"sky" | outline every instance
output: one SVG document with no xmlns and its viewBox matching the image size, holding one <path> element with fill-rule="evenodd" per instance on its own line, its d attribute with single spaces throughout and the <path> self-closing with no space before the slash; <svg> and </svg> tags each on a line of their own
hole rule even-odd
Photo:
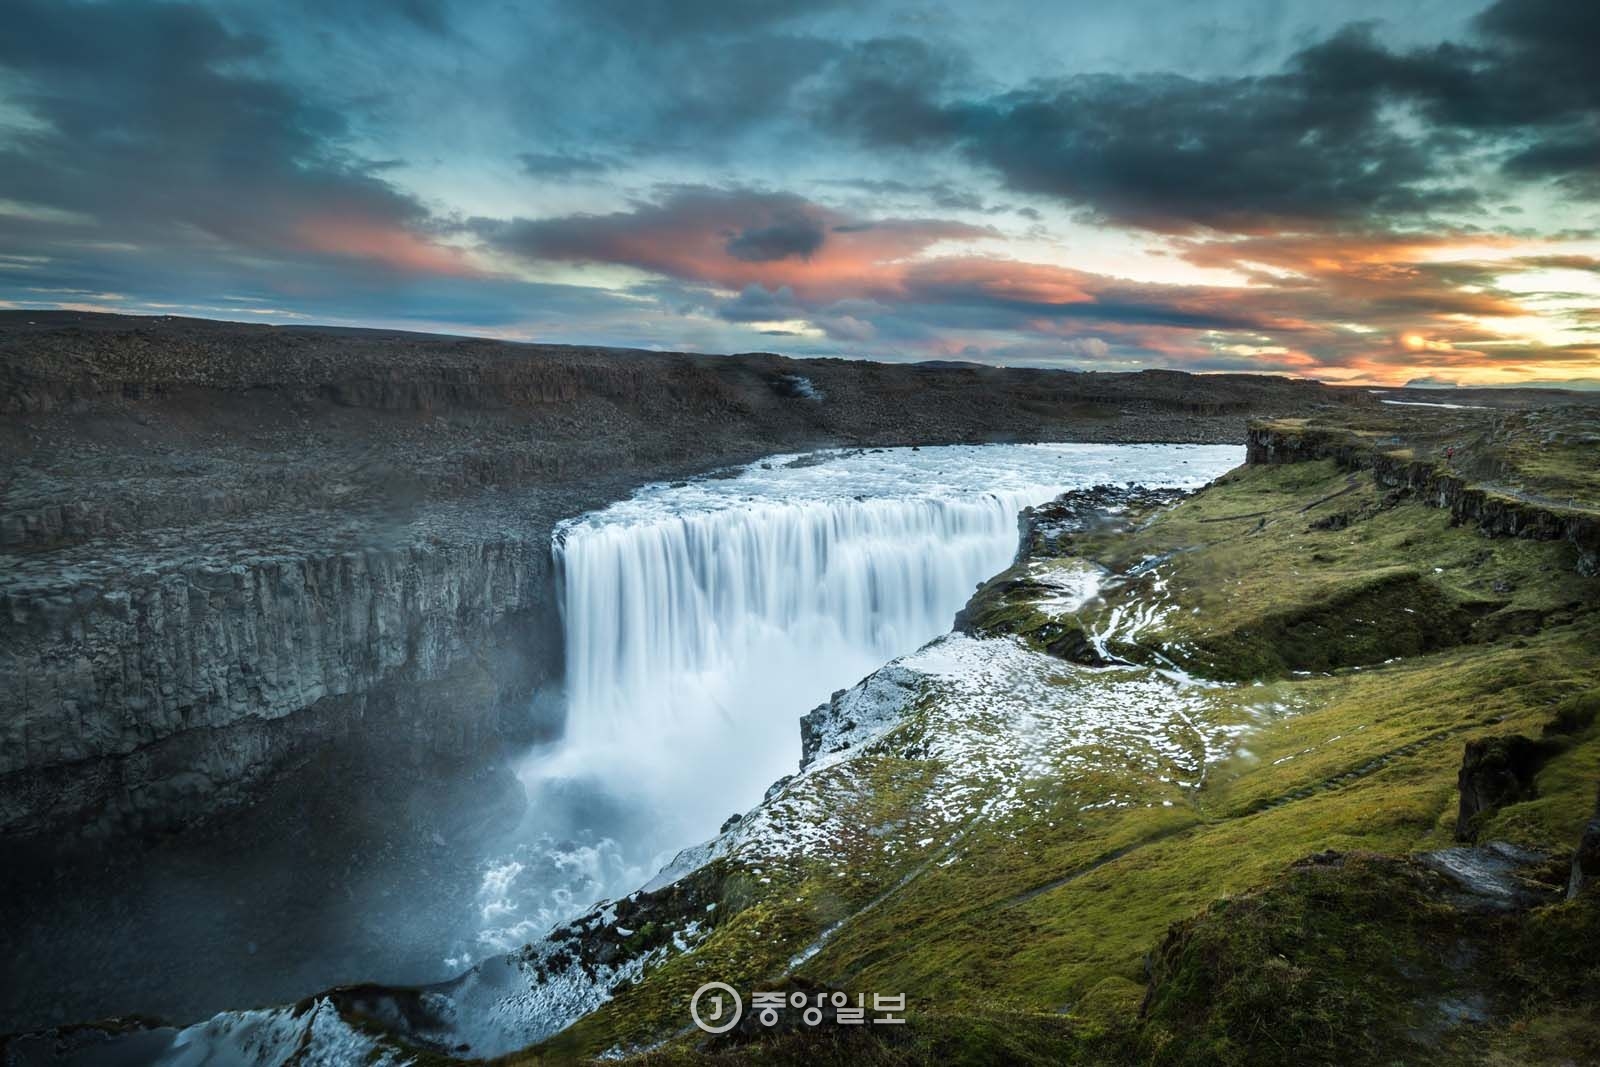
<svg viewBox="0 0 1600 1067">
<path fill-rule="evenodd" d="M 714 352 L 766 351 L 907 361 L 939 359 L 1090 370 L 1260 371 L 1372 384 L 1553 382 L 1600 379 L 1600 7 L 1590 0 L 1082 0 L 910 3 L 891 0 L 477 0 L 212 0 L 199 4 L 0 0 L 0 308 L 60 307 L 271 322 L 380 326 L 536 341 Z"/>
</svg>

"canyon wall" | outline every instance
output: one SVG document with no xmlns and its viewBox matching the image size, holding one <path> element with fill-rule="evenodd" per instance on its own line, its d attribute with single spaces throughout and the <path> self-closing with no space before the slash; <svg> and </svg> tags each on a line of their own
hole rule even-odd
<svg viewBox="0 0 1600 1067">
<path fill-rule="evenodd" d="M 1389 450 L 1385 440 L 1334 427 L 1323 428 L 1265 422 L 1250 425 L 1247 438 L 1247 463 L 1276 463 L 1331 459 L 1346 469 L 1371 469 L 1381 484 L 1414 493 L 1419 500 L 1450 511 L 1453 523 L 1474 525 L 1487 536 L 1567 541 L 1576 548 L 1575 569 L 1585 577 L 1600 573 L 1600 516 L 1590 509 L 1554 497 L 1537 485 L 1483 484 L 1473 477 L 1467 464 L 1483 466 L 1485 454 L 1495 447 L 1480 437 L 1473 441 L 1474 455 L 1462 449 L 1460 470 L 1454 464 L 1457 446 L 1441 444 L 1419 457 L 1412 448 Z M 1490 461 L 1502 478 L 1517 473 L 1492 457 Z"/>
<path fill-rule="evenodd" d="M 226 563 L 169 559 L 120 576 L 77 580 L 70 574 L 0 594 L 0 823 L 19 835 L 164 830 L 247 797 L 252 786 L 327 742 L 360 734 L 365 747 L 403 770 L 434 758 L 464 757 L 502 737 L 529 738 L 558 725 L 534 711 L 539 688 L 554 682 L 559 634 L 552 607 L 547 537 L 535 527 L 521 534 L 470 541 L 426 541 L 325 554 L 277 555 Z"/>
</svg>

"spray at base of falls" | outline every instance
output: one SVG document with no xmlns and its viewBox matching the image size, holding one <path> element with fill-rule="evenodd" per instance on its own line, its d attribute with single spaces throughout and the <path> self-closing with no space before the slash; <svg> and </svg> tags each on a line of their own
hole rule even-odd
<svg viewBox="0 0 1600 1067">
<path fill-rule="evenodd" d="M 1072 489 L 1110 482 L 1197 487 L 1243 460 L 1235 446 L 1019 445 L 877 450 L 773 458 L 729 477 L 647 487 L 627 500 L 563 525 L 556 534 L 566 636 L 568 713 L 565 737 L 530 754 L 520 772 L 529 795 L 529 816 L 515 852 L 487 866 L 479 902 L 483 929 L 469 954 L 514 948 L 597 900 L 635 889 L 681 848 L 713 835 L 726 817 L 757 802 L 767 785 L 796 766 L 799 715 L 891 660 L 943 634 L 976 585 L 1008 566 L 1017 548 L 1019 511 Z"/>
</svg>

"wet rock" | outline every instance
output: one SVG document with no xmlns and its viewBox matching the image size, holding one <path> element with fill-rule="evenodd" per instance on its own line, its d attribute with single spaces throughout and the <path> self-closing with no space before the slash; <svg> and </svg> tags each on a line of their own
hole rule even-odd
<svg viewBox="0 0 1600 1067">
<path fill-rule="evenodd" d="M 1543 739 L 1536 740 L 1520 735 L 1507 735 L 1467 741 L 1458 781 L 1460 796 L 1458 817 L 1455 830 L 1457 840 L 1472 841 L 1482 820 L 1503 806 L 1532 798 L 1535 794 L 1534 776 L 1549 758 L 1564 747 L 1561 743 Z"/>
<path fill-rule="evenodd" d="M 325 743 L 364 731 L 372 746 L 404 764 L 483 751 L 497 737 L 531 736 L 535 691 L 556 669 L 547 539 L 536 530 L 532 537 L 421 537 L 359 551 L 247 554 L 229 561 L 110 553 L 67 573 L 19 568 L 0 581 L 0 643 L 6 650 L 0 681 L 0 834 L 29 838 L 62 833 L 92 837 L 178 828 L 242 799 L 253 786 Z"/>
<path fill-rule="evenodd" d="M 1548 855 L 1519 848 L 1506 842 L 1493 842 L 1481 847 L 1456 847 L 1419 854 L 1416 859 L 1424 866 L 1445 876 L 1453 882 L 1459 891 L 1451 902 L 1468 910 L 1515 911 L 1552 902 L 1559 897 L 1559 889 L 1539 879 L 1550 859 Z"/>
<path fill-rule="evenodd" d="M 815 708 L 800 720 L 802 747 L 800 770 L 804 770 L 820 757 L 847 749 L 875 733 L 896 716 L 910 694 L 916 691 L 921 683 L 917 674 L 894 662 L 870 675 L 852 688 L 835 692 L 828 702 Z"/>
<path fill-rule="evenodd" d="M 1587 889 L 1600 883 L 1600 793 L 1597 792 L 1596 815 L 1587 823 L 1572 860 L 1567 889 L 1567 899 L 1574 899 Z"/>
</svg>

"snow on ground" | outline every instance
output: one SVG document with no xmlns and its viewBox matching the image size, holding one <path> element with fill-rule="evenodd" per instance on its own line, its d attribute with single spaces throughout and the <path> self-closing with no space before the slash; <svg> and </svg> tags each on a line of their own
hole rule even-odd
<svg viewBox="0 0 1600 1067">
<path fill-rule="evenodd" d="M 1111 765 L 1129 770 L 1133 781 L 1148 781 L 1176 796 L 1200 785 L 1210 764 L 1230 754 L 1247 725 L 1215 715 L 1212 697 L 1221 687 L 1202 684 L 1180 674 L 1131 666 L 1087 669 L 1032 650 L 1013 638 L 978 638 L 952 633 L 880 670 L 834 701 L 820 731 L 822 742 L 816 761 L 771 801 L 754 810 L 716 844 L 714 852 L 754 863 L 794 858 L 843 859 L 860 835 L 853 804 L 870 788 L 854 764 L 860 755 L 880 751 L 934 761 L 939 771 L 896 834 L 884 834 L 883 849 L 942 847 L 954 830 L 976 819 L 1003 819 L 1052 806 L 1081 779 Z M 1085 809 L 1149 802 L 1132 794 L 1108 795 L 1091 783 L 1080 792 Z"/>
<path fill-rule="evenodd" d="M 1049 595 L 1029 603 L 1055 619 L 1075 613 L 1099 594 L 1105 574 L 1103 569 L 1083 560 L 1036 560 L 1030 560 L 1026 568 L 1027 577 L 1049 591 Z"/>
<path fill-rule="evenodd" d="M 624 982 L 638 979 L 646 969 L 666 955 L 665 948 L 627 959 L 615 966 L 600 964 L 587 970 L 563 957 L 570 951 L 559 941 L 541 940 L 530 945 L 524 951 L 485 959 L 439 993 L 428 994 L 430 1008 L 447 1024 L 435 1034 L 422 1034 L 446 1045 L 467 1044 L 474 1059 L 506 1054 L 546 1038 L 609 1000 L 612 989 Z"/>
<path fill-rule="evenodd" d="M 327 1000 L 320 1000 L 302 1015 L 289 1008 L 222 1013 L 178 1032 L 169 1050 L 153 1061 L 156 1067 L 219 1067 L 223 1065 L 250 1065 L 254 1067 L 283 1067 L 292 1061 L 298 1067 L 346 1067 L 351 1064 L 365 1064 L 369 1067 L 400 1067 L 412 1060 L 403 1059 L 371 1037 L 349 1026 Z"/>
</svg>

